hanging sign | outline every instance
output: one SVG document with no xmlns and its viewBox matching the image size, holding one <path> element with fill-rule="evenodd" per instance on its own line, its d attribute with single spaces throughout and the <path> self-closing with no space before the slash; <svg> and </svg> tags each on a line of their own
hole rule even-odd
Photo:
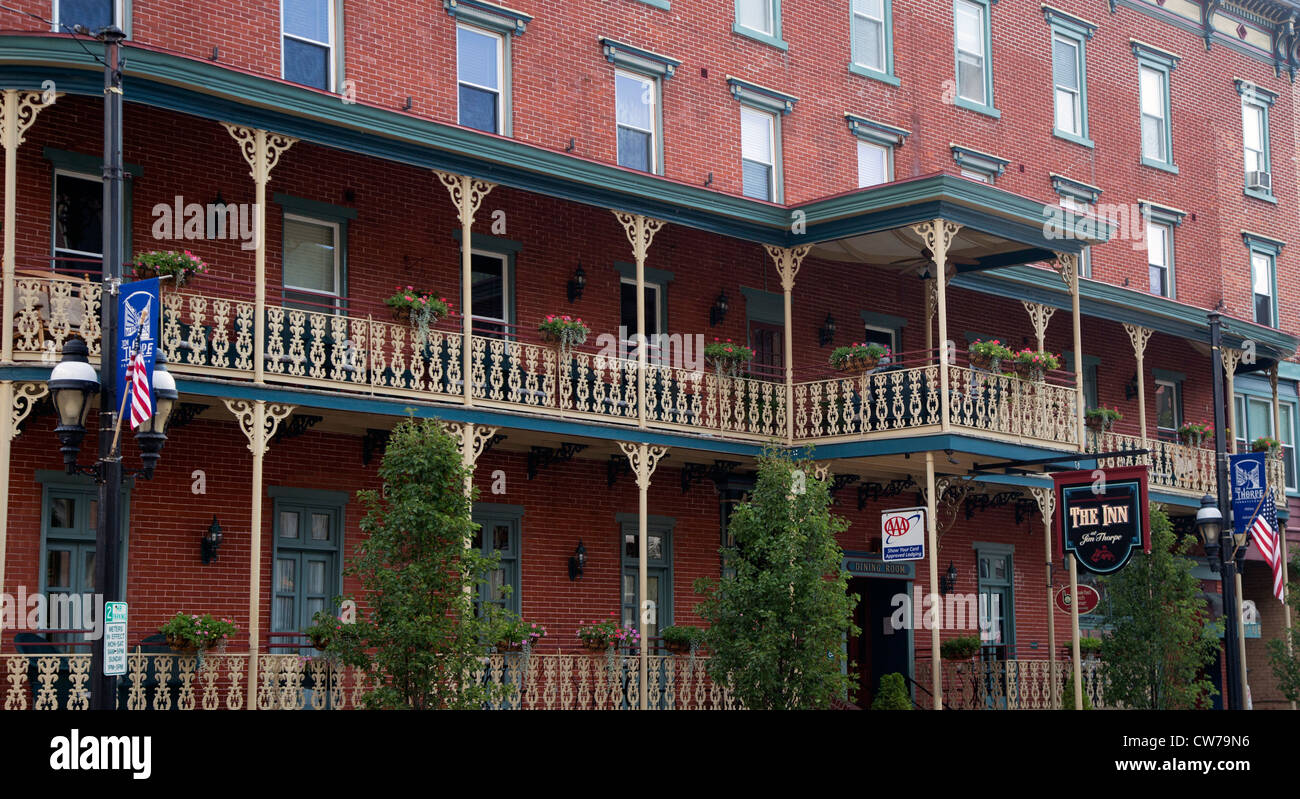
<svg viewBox="0 0 1300 799">
<path fill-rule="evenodd" d="M 1076 585 L 1078 600 L 1078 615 L 1086 615 L 1094 611 L 1100 603 L 1100 597 L 1098 591 L 1090 585 Z M 1069 587 L 1062 587 L 1055 593 L 1055 606 L 1063 613 L 1069 613 L 1073 602 Z"/>
<path fill-rule="evenodd" d="M 1135 549 L 1150 552 L 1147 467 L 1139 466 L 1053 473 L 1056 501 L 1055 524 L 1058 531 L 1058 555 L 1073 554 L 1082 568 L 1097 575 L 1116 572 L 1128 561 Z"/>
<path fill-rule="evenodd" d="M 122 408 L 121 397 L 132 389 L 128 373 L 130 365 L 138 354 L 144 361 L 143 371 L 146 381 L 150 381 L 154 370 L 157 344 L 159 340 L 160 321 L 159 281 L 157 277 L 139 281 L 121 284 L 119 289 L 118 322 L 119 331 L 117 373 L 117 406 Z M 153 413 L 155 401 L 151 388 L 141 396 L 148 396 L 148 410 L 142 416 L 146 418 Z M 127 418 L 130 418 L 132 407 L 127 407 Z"/>
<path fill-rule="evenodd" d="M 1245 533 L 1257 514 L 1263 510 L 1265 495 L 1268 490 L 1266 463 L 1266 452 L 1229 454 L 1230 470 L 1232 515 L 1235 532 L 1239 534 Z"/>
<path fill-rule="evenodd" d="M 885 562 L 919 560 L 925 558 L 926 518 L 926 509 L 922 507 L 886 510 L 881 513 L 882 533 L 882 560 Z"/>
</svg>

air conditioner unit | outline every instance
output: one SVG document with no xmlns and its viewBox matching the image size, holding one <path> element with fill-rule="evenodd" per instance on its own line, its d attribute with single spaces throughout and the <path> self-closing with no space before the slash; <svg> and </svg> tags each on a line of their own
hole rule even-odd
<svg viewBox="0 0 1300 799">
<path fill-rule="evenodd" d="M 1267 191 L 1271 191 L 1271 173 L 1264 171 L 1251 171 L 1246 173 L 1246 180 L 1248 188 L 1258 190 Z"/>
</svg>

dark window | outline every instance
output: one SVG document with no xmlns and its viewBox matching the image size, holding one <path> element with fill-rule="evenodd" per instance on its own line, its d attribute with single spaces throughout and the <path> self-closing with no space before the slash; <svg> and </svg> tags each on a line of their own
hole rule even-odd
<svg viewBox="0 0 1300 799">
<path fill-rule="evenodd" d="M 626 339 L 629 343 L 629 353 L 634 354 L 636 349 L 633 343 L 637 330 L 636 282 L 623 280 L 620 287 L 620 324 L 624 329 Z M 645 334 L 651 346 L 649 353 L 653 354 L 657 335 L 661 332 L 659 298 L 660 286 L 648 283 L 644 285 L 645 321 Z"/>
<path fill-rule="evenodd" d="M 98 180 L 65 174 L 55 173 L 55 207 L 54 246 L 55 268 L 60 270 L 91 271 L 98 273 L 101 269 L 103 238 L 103 184 Z"/>
<path fill-rule="evenodd" d="M 65 31 L 81 24 L 92 32 L 99 30 L 114 23 L 114 0 L 57 0 L 59 31 Z"/>
<path fill-rule="evenodd" d="M 500 36 L 464 27 L 457 27 L 458 50 L 459 120 L 461 125 L 492 133 L 500 133 L 500 95 L 502 84 L 501 48 L 502 40 Z"/>
<path fill-rule="evenodd" d="M 780 378 L 784 373 L 784 360 L 783 356 L 784 330 L 782 326 L 750 320 L 749 327 L 750 346 L 756 353 L 751 365 L 751 372 L 754 376 L 772 379 Z"/>
<path fill-rule="evenodd" d="M 330 5 L 333 0 L 283 0 L 282 37 L 284 73 L 285 80 L 325 90 L 330 90 L 330 63 L 333 35 Z"/>
<path fill-rule="evenodd" d="M 471 259 L 471 279 L 473 326 L 478 334 L 504 334 L 509 323 L 508 314 L 508 276 L 506 259 L 498 255 L 473 253 Z"/>
</svg>

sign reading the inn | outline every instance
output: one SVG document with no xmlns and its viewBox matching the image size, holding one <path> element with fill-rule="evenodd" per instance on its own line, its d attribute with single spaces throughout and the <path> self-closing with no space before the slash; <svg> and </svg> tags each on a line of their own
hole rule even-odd
<svg viewBox="0 0 1300 799">
<path fill-rule="evenodd" d="M 1136 548 L 1150 552 L 1147 467 L 1124 467 L 1055 473 L 1053 477 L 1056 494 L 1055 524 L 1060 532 L 1058 555 L 1073 554 L 1082 568 L 1097 574 L 1114 573 L 1127 562 Z"/>
</svg>

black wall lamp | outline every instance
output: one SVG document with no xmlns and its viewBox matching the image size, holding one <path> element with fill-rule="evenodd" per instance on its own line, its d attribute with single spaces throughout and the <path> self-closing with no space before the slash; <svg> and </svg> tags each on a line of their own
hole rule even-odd
<svg viewBox="0 0 1300 799">
<path fill-rule="evenodd" d="M 569 559 L 568 565 L 569 571 L 569 579 L 573 581 L 582 576 L 587 558 L 585 547 L 581 538 L 574 553 Z"/>
<path fill-rule="evenodd" d="M 568 300 L 571 304 L 582 297 L 586 282 L 586 275 L 579 261 L 577 269 L 567 284 L 567 292 Z"/>
<path fill-rule="evenodd" d="M 206 565 L 218 559 L 217 552 L 222 542 L 223 534 L 217 518 L 214 514 L 213 520 L 206 533 L 201 540 L 201 553 L 202 563 Z"/>
<path fill-rule="evenodd" d="M 724 289 L 716 299 L 710 311 L 710 326 L 715 326 L 724 321 L 728 308 L 728 302 Z"/>
<path fill-rule="evenodd" d="M 819 346 L 825 346 L 832 343 L 836 329 L 836 323 L 832 315 L 829 312 L 823 324 L 818 333 Z"/>
<path fill-rule="evenodd" d="M 940 594 L 945 596 L 955 591 L 957 576 L 957 572 L 951 560 L 946 574 L 939 578 L 939 586 Z"/>
</svg>

